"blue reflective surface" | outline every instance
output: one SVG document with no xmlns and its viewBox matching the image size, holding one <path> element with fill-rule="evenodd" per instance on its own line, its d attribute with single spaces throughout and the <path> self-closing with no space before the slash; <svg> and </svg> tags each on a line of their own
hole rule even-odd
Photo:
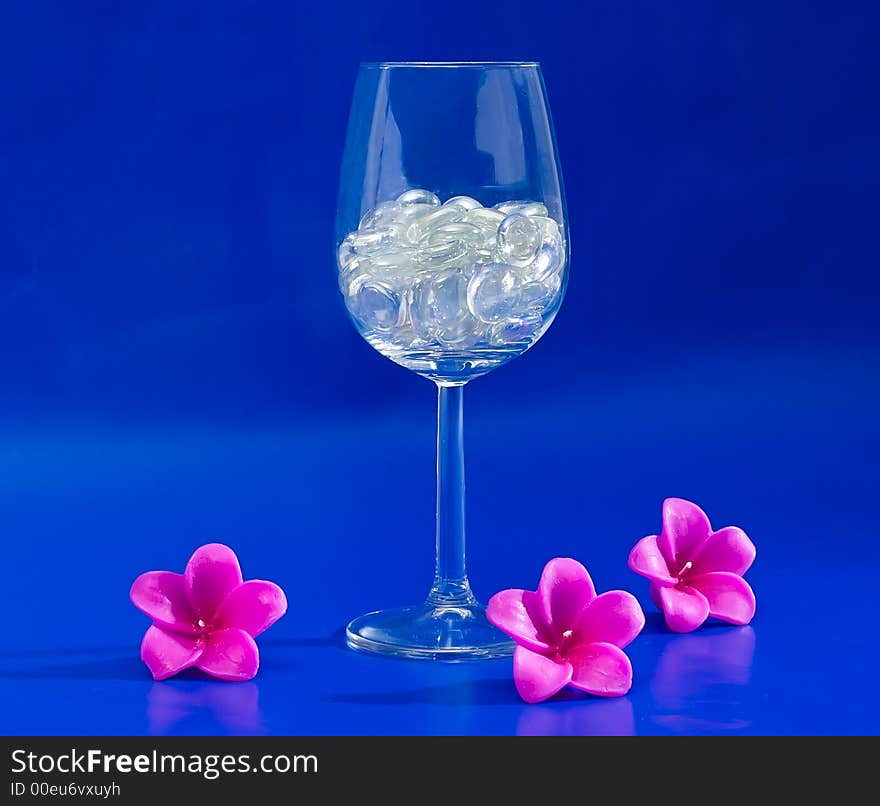
<svg viewBox="0 0 880 806">
<path fill-rule="evenodd" d="M 880 559 L 872 517 L 878 394 L 853 381 L 868 367 L 836 354 L 825 384 L 795 412 L 756 402 L 754 389 L 777 401 L 796 388 L 803 369 L 791 353 L 768 362 L 764 355 L 692 369 L 686 386 L 661 373 L 598 388 L 588 383 L 550 395 L 518 385 L 515 366 L 471 386 L 468 425 L 471 575 L 482 597 L 503 586 L 535 586 L 544 561 L 554 554 L 576 556 L 588 566 L 600 590 L 621 587 L 637 592 L 649 617 L 645 632 L 629 647 L 636 679 L 629 697 L 612 703 L 574 694 L 537 706 L 522 705 L 512 685 L 510 660 L 453 665 L 366 657 L 342 648 L 341 629 L 348 617 L 374 607 L 418 601 L 430 584 L 432 540 L 432 388 L 413 376 L 424 405 L 391 416 L 362 416 L 238 430 L 56 430 L 4 436 L 1 514 L 7 536 L 5 594 L 14 614 L 6 626 L 0 674 L 4 732 L 95 733 L 655 733 L 874 732 L 880 722 L 880 706 L 871 673 L 877 662 L 875 573 Z M 145 568 L 181 568 L 192 548 L 215 538 L 237 547 L 246 575 L 271 577 L 287 588 L 291 612 L 260 638 L 263 665 L 257 680 L 244 684 L 213 683 L 195 674 L 155 684 L 137 658 L 137 645 L 147 620 L 126 601 L 129 582 Z M 626 553 L 637 538 L 658 528 L 660 500 L 664 494 L 688 494 L 704 505 L 717 524 L 743 524 L 758 545 L 758 560 L 748 576 L 758 595 L 757 619 L 744 629 L 712 624 L 691 635 L 670 635 L 647 595 L 647 584 L 626 569 Z M 502 388 L 510 394 L 510 405 L 497 404 Z M 521 362 L 542 360 L 539 347 Z M 674 394 L 680 405 L 655 405 Z"/>
<path fill-rule="evenodd" d="M 14 5 L 0 27 L 0 105 L 0 527 L 4 556 L 0 731 L 4 733 L 614 733 L 878 733 L 880 726 L 877 572 L 880 562 L 877 508 L 880 392 L 876 236 L 878 109 L 869 99 L 880 61 L 870 31 L 879 11 L 873 5 L 632 3 L 555 4 L 563 24 L 542 32 L 521 22 L 533 4 L 512 0 L 503 16 L 490 6 L 470 8 L 471 27 L 420 4 L 380 1 L 301 10 L 298 4 L 199 3 Z M 649 625 L 629 649 L 636 680 L 627 698 L 608 702 L 573 694 L 533 707 L 519 702 L 507 660 L 453 666 L 361 657 L 342 648 L 343 624 L 368 609 L 418 602 L 430 584 L 433 559 L 434 396 L 432 386 L 376 355 L 354 331 L 337 296 L 331 247 L 339 160 L 356 64 L 362 59 L 540 58 L 557 129 L 571 217 L 572 277 L 559 317 L 535 349 L 465 390 L 469 555 L 474 590 L 484 599 L 503 587 L 533 587 L 550 556 L 574 556 L 588 566 L 599 590 L 629 588 L 647 609 Z M 147 568 L 181 570 L 194 547 L 216 539 L 235 547 L 247 576 L 272 578 L 287 590 L 291 612 L 260 638 L 263 668 L 252 683 L 223 685 L 193 675 L 155 684 L 136 655 L 147 620 L 127 602 L 130 582 Z M 757 544 L 758 558 L 748 577 L 759 599 L 756 619 L 747 629 L 711 625 L 690 636 L 669 635 L 625 556 L 638 538 L 657 530 L 665 496 L 692 498 L 720 525 L 740 524 Z"/>
</svg>

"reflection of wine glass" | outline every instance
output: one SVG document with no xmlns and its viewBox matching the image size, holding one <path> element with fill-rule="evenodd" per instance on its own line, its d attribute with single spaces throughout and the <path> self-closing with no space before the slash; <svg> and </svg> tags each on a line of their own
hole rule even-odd
<svg viewBox="0 0 880 806">
<path fill-rule="evenodd" d="M 465 568 L 464 477 L 462 434 L 462 393 L 464 384 L 521 354 L 543 335 L 559 308 L 567 281 L 568 245 L 564 198 L 554 138 L 540 67 L 535 63 L 382 63 L 361 65 L 355 89 L 342 168 L 336 234 L 339 285 L 347 308 L 360 334 L 381 354 L 438 384 L 436 564 L 434 582 L 425 604 L 370 613 L 349 623 L 346 637 L 353 648 L 386 654 L 453 659 L 507 655 L 513 645 L 489 623 L 471 591 Z"/>
</svg>

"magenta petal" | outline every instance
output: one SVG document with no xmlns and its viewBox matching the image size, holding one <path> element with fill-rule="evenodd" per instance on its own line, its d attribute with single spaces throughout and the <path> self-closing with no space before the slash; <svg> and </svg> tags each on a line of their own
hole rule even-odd
<svg viewBox="0 0 880 806">
<path fill-rule="evenodd" d="M 535 623 L 533 616 L 537 606 L 536 596 L 534 592 L 517 589 L 508 589 L 495 594 L 488 602 L 486 614 L 489 621 L 511 637 L 518 644 L 536 652 L 548 652 L 551 646 L 543 639 L 541 627 Z"/>
<path fill-rule="evenodd" d="M 694 552 L 708 537 L 711 532 L 711 527 L 708 517 L 696 504 L 682 499 L 670 498 L 664 501 L 662 511 L 662 530 L 658 538 L 659 547 L 673 576 L 677 576 L 680 568 L 691 559 Z"/>
<path fill-rule="evenodd" d="M 209 634 L 205 650 L 197 665 L 203 671 L 219 679 L 236 681 L 251 680 L 256 674 L 259 667 L 259 653 L 255 641 L 245 630 L 237 628 L 225 628 Z"/>
<path fill-rule="evenodd" d="M 755 595 L 747 582 L 741 577 L 733 573 L 718 571 L 691 577 L 688 581 L 708 600 L 709 615 L 727 622 L 739 625 L 744 625 L 750 622 L 754 615 L 756 607 Z"/>
<path fill-rule="evenodd" d="M 235 627 L 245 630 L 254 638 L 280 618 L 287 611 L 287 601 L 284 593 L 280 587 L 272 582 L 261 580 L 249 580 L 234 588 L 225 599 L 216 614 L 214 623 L 218 628 Z"/>
<path fill-rule="evenodd" d="M 141 658 L 150 670 L 155 680 L 164 680 L 195 664 L 204 651 L 202 641 L 196 637 L 169 632 L 158 626 L 152 625 L 145 633 L 141 646 Z"/>
<path fill-rule="evenodd" d="M 742 576 L 752 564 L 756 555 L 756 547 L 741 528 L 731 526 L 723 528 L 711 534 L 704 544 L 698 549 L 693 558 L 693 568 L 690 573 L 694 575 L 708 573 L 714 571 L 726 571 Z"/>
<path fill-rule="evenodd" d="M 518 645 L 514 652 L 513 669 L 516 688 L 523 700 L 529 703 L 541 702 L 556 694 L 570 681 L 572 674 L 572 665 L 566 661 L 559 661 L 531 651 Z"/>
<path fill-rule="evenodd" d="M 644 626 L 645 617 L 641 607 L 635 597 L 630 593 L 617 590 L 601 594 L 586 607 L 577 626 L 577 644 L 588 644 L 609 643 L 621 648 L 626 646 L 637 636 Z"/>
<path fill-rule="evenodd" d="M 594 695 L 608 697 L 622 696 L 628 692 L 632 684 L 632 668 L 629 658 L 619 647 L 609 643 L 595 643 L 581 646 L 566 656 L 572 665 L 573 671 L 570 686 Z"/>
<path fill-rule="evenodd" d="M 586 569 L 578 561 L 568 558 L 556 558 L 549 561 L 543 570 L 537 593 L 546 621 L 556 636 L 573 627 L 587 604 L 596 598 L 594 585 Z"/>
<path fill-rule="evenodd" d="M 655 534 L 641 539 L 631 551 L 628 560 L 628 564 L 631 570 L 649 579 L 656 584 L 665 585 L 674 585 L 677 580 L 670 575 L 666 560 L 658 545 L 658 538 Z"/>
<path fill-rule="evenodd" d="M 238 560 L 233 550 L 223 544 L 213 543 L 199 547 L 191 556 L 184 573 L 187 595 L 192 606 L 198 616 L 206 622 L 210 622 L 227 595 L 236 587 L 242 583 L 242 576 Z"/>
<path fill-rule="evenodd" d="M 709 613 L 709 603 L 705 596 L 693 588 L 683 585 L 676 587 L 658 587 L 658 592 L 667 625 L 672 631 L 685 633 L 692 631 L 704 623 Z"/>
<path fill-rule="evenodd" d="M 195 633 L 195 624 L 196 618 L 187 598 L 183 575 L 166 571 L 151 571 L 140 575 L 134 582 L 130 591 L 130 598 L 134 605 L 157 623 L 173 628 L 176 632 Z"/>
</svg>

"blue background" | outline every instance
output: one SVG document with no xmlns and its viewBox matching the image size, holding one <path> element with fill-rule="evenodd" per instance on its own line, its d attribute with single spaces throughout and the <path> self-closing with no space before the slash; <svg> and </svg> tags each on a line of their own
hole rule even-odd
<svg viewBox="0 0 880 806">
<path fill-rule="evenodd" d="M 4 3 L 0 36 L 0 523 L 4 553 L 0 731 L 16 733 L 877 733 L 880 725 L 877 689 L 878 454 L 878 140 L 876 6 L 867 3 L 629 2 L 462 4 L 417 3 L 145 2 Z M 573 258 L 568 295 L 553 327 L 532 352 L 467 388 L 470 572 L 481 598 L 503 587 L 533 587 L 547 558 L 572 555 L 587 564 L 600 591 L 622 586 L 639 594 L 649 625 L 630 649 L 636 680 L 628 698 L 610 702 L 575 696 L 531 708 L 518 701 L 507 660 L 449 665 L 375 659 L 343 650 L 339 632 L 349 618 L 371 608 L 420 601 L 432 571 L 434 397 L 431 385 L 380 357 L 355 333 L 337 296 L 331 245 L 338 172 L 351 89 L 361 59 L 540 59 L 544 68 L 568 191 Z M 235 547 L 247 576 L 273 578 L 289 593 L 290 613 L 261 639 L 262 670 L 252 683 L 219 685 L 193 676 L 155 685 L 136 655 L 147 620 L 128 603 L 128 585 L 144 569 L 182 569 L 192 549 L 215 539 Z M 661 500 L 673 494 L 700 502 L 717 526 L 741 524 L 759 547 L 750 579 L 760 604 L 750 628 L 708 626 L 689 636 L 670 636 L 625 557 L 637 538 L 658 531 Z"/>
</svg>

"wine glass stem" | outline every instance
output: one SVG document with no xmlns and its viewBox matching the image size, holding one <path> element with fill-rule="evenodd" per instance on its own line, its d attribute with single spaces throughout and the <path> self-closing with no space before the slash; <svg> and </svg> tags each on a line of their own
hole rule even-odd
<svg viewBox="0 0 880 806">
<path fill-rule="evenodd" d="M 465 487 L 463 437 L 463 385 L 438 385 L 437 452 L 436 562 L 434 582 L 427 601 L 431 604 L 455 606 L 475 603 L 466 572 L 465 525 Z"/>
</svg>

